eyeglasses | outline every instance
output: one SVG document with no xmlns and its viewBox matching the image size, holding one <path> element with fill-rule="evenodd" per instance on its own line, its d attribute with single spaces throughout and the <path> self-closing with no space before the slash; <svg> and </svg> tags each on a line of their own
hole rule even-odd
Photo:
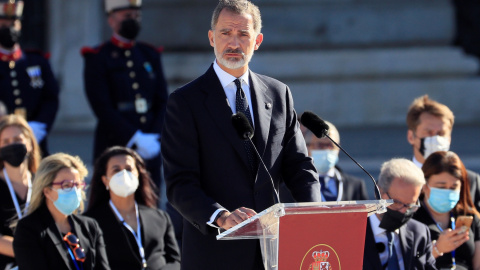
<svg viewBox="0 0 480 270">
<path fill-rule="evenodd" d="M 68 244 L 72 250 L 75 258 L 77 261 L 84 262 L 86 257 L 85 252 L 84 254 L 84 249 L 80 247 L 79 240 L 75 235 L 70 232 L 69 232 L 64 236 L 63 240 L 68 243 Z"/>
<path fill-rule="evenodd" d="M 417 199 L 416 203 L 412 204 L 405 204 L 393 198 L 386 192 L 387 196 L 395 202 L 389 207 L 393 210 L 398 211 L 399 211 L 403 209 L 404 208 L 406 208 L 406 211 L 409 213 L 417 211 L 420 206 L 418 199 Z"/>
<path fill-rule="evenodd" d="M 85 185 L 85 183 L 83 182 L 76 182 L 73 180 L 64 180 L 58 183 L 52 183 L 52 186 L 59 185 L 63 191 L 70 191 L 74 188 L 72 187 L 76 187 L 80 189 L 84 189 Z"/>
</svg>

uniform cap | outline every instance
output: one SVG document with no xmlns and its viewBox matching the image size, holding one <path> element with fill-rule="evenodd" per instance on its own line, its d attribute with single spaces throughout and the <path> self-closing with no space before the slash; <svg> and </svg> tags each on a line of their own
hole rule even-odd
<svg viewBox="0 0 480 270">
<path fill-rule="evenodd" d="M 21 17 L 23 12 L 24 2 L 22 1 L 9 0 L 7 1 L 0 1 L 0 18 L 15 19 L 17 19 Z"/>
<path fill-rule="evenodd" d="M 139 9 L 141 6 L 142 0 L 105 0 L 105 12 L 110 13 L 117 10 L 126 9 Z"/>
</svg>

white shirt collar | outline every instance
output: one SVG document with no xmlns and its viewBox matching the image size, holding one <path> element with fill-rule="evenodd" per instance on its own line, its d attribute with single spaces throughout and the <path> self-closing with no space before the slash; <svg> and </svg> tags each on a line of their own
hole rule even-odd
<svg viewBox="0 0 480 270">
<path fill-rule="evenodd" d="M 374 236 L 380 235 L 384 233 L 385 233 L 386 230 L 382 228 L 379 227 L 380 223 L 380 219 L 378 218 L 376 214 L 374 214 L 369 217 L 370 221 L 370 223 Z"/>
<path fill-rule="evenodd" d="M 213 65 L 214 70 L 216 73 L 218 77 L 223 88 L 224 88 L 231 83 L 237 78 L 228 73 L 221 68 L 218 64 L 216 59 L 215 58 Z M 238 78 L 242 81 L 244 81 L 241 83 L 248 85 L 249 87 L 249 74 L 248 69 L 243 75 Z"/>
<path fill-rule="evenodd" d="M 423 165 L 423 164 L 418 161 L 415 157 L 416 156 L 413 156 L 412 161 L 415 165 L 421 169 Z"/>
</svg>

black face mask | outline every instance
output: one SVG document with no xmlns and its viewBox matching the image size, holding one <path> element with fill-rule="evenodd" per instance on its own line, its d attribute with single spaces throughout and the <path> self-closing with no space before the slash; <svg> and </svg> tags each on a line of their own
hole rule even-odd
<svg viewBox="0 0 480 270">
<path fill-rule="evenodd" d="M 17 43 L 18 43 L 20 36 L 20 31 L 16 30 L 13 26 L 11 27 L 1 27 L 0 30 L 0 45 L 5 48 L 7 49 L 11 49 Z"/>
<path fill-rule="evenodd" d="M 127 19 L 122 21 L 119 31 L 119 34 L 123 37 L 127 39 L 132 40 L 136 38 L 139 33 L 141 28 L 140 23 L 138 20 L 134 19 Z"/>
<path fill-rule="evenodd" d="M 387 208 L 387 212 L 384 214 L 379 226 L 379 227 L 391 232 L 392 231 L 394 231 L 402 226 L 409 221 L 412 217 L 414 213 L 414 212 L 404 214 L 398 211 L 390 210 L 392 209 Z"/>
<path fill-rule="evenodd" d="M 19 167 L 25 159 L 27 156 L 27 150 L 25 144 L 19 143 L 14 143 L 16 144 L 11 144 L 4 147 L 0 148 L 0 159 L 8 163 L 12 166 L 15 167 Z"/>
</svg>

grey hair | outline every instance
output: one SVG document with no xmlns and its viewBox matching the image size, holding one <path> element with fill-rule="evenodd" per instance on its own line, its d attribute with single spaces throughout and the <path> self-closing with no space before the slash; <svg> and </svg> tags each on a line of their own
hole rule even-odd
<svg viewBox="0 0 480 270">
<path fill-rule="evenodd" d="M 398 178 L 407 183 L 417 186 L 421 186 L 425 184 L 425 179 L 422 170 L 418 167 L 411 161 L 407 159 L 403 158 L 394 158 L 382 164 L 380 174 L 378 178 L 378 185 L 383 192 L 388 191 L 394 179 Z"/>
<path fill-rule="evenodd" d="M 211 21 L 211 29 L 214 30 L 216 25 L 218 21 L 219 16 L 222 10 L 225 9 L 236 14 L 250 14 L 253 19 L 253 24 L 255 33 L 257 34 L 261 33 L 262 23 L 261 16 L 259 8 L 248 0 L 220 0 L 218 4 L 214 10 Z"/>
</svg>

